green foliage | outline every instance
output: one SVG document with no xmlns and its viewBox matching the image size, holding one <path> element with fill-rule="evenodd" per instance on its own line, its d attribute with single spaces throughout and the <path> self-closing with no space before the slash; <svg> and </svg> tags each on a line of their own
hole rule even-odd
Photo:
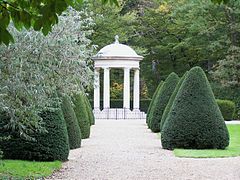
<svg viewBox="0 0 240 180">
<path fill-rule="evenodd" d="M 80 94 L 75 94 L 72 98 L 72 100 L 74 104 L 74 109 L 76 116 L 77 117 L 79 126 L 81 130 L 81 135 L 82 139 L 84 139 L 89 138 L 90 134 L 90 123 L 88 115 L 87 110 L 86 104 L 84 100 L 84 94 L 82 93 L 78 93 Z"/>
<path fill-rule="evenodd" d="M 156 97 L 158 93 L 159 92 L 161 87 L 162 87 L 163 83 L 163 82 L 162 80 L 159 84 L 152 97 L 152 99 L 150 103 L 147 111 L 146 121 L 147 125 L 149 121 L 149 116 L 152 109 L 152 107 L 154 103 L 154 101 L 157 101 Z"/>
<path fill-rule="evenodd" d="M 208 0 L 186 0 L 182 1 L 170 0 L 159 1 L 153 0 L 126 0 L 121 7 L 106 7 L 103 9 L 99 4 L 95 4 L 90 8 L 97 14 L 96 21 L 95 32 L 92 38 L 93 42 L 101 47 L 107 44 L 112 43 L 114 35 L 118 34 L 122 43 L 129 45 L 135 49 L 140 54 L 144 56 L 144 60 L 141 63 L 141 68 L 142 82 L 146 82 L 150 97 L 154 93 L 159 82 L 166 79 L 166 76 L 172 72 L 182 75 L 192 67 L 197 65 L 202 67 L 205 72 L 210 72 L 219 60 L 225 60 L 230 47 L 234 46 L 239 47 L 240 43 L 240 35 L 239 31 L 240 21 L 240 1 L 234 0 L 224 0 L 225 4 L 215 4 Z M 239 76 L 228 76 L 234 79 Z M 216 2 L 221 2 L 221 0 L 212 0 Z M 238 61 L 236 60 L 235 66 Z"/>
<path fill-rule="evenodd" d="M 3 152 L 1 150 L 0 148 L 0 162 L 3 156 Z M 1 161 L 0 163 L 1 165 Z"/>
<path fill-rule="evenodd" d="M 152 109 L 149 115 L 149 123 L 148 121 L 149 127 L 152 131 L 153 132 L 159 132 L 160 130 L 160 125 L 163 113 L 172 94 L 179 80 L 179 78 L 177 74 L 173 73 L 171 73 L 163 84 L 158 93 L 156 96 L 156 101 L 154 101 L 154 105 L 153 103 Z"/>
<path fill-rule="evenodd" d="M 23 30 L 19 32 L 10 24 L 9 31 L 15 35 L 16 42 L 6 47 L 0 44 L 0 57 L 1 61 L 0 68 L 0 111 L 6 111 L 12 120 L 7 124 L 20 134 L 26 137 L 31 133 L 42 126 L 42 120 L 38 113 L 44 108 L 51 107 L 58 99 L 54 98 L 56 91 L 69 95 L 71 95 L 75 92 L 84 91 L 92 86 L 93 78 L 93 73 L 91 69 L 91 58 L 93 51 L 93 46 L 88 38 L 92 33 L 93 20 L 86 10 L 76 11 L 72 9 L 65 12 L 58 18 L 60 23 L 53 28 L 52 32 L 45 37 L 41 33 L 30 30 L 29 31 Z M 83 35 L 80 36 L 80 31 Z"/>
<path fill-rule="evenodd" d="M 226 59 L 222 60 L 219 61 L 213 72 L 213 75 L 215 79 L 219 80 L 220 83 L 225 86 L 233 87 L 240 87 L 240 69 L 239 71 L 240 65 L 240 47 L 235 46 L 231 46 L 228 51 L 227 54 Z"/>
<path fill-rule="evenodd" d="M 12 35 L 8 30 L 10 22 L 13 22 L 15 28 L 22 31 L 23 27 L 27 29 L 33 28 L 36 31 L 42 31 L 43 34 L 46 35 L 52 30 L 53 25 L 58 24 L 58 16 L 70 6 L 77 6 L 78 4 L 82 4 L 83 0 L 37 0 L 29 1 L 9 0 L 5 0 L 0 2 L 0 44 L 5 43 L 3 44 L 9 45 L 9 43 L 14 41 Z M 103 5 L 110 2 L 110 4 L 114 4 L 118 5 L 117 0 L 102 0 Z"/>
<path fill-rule="evenodd" d="M 90 125 L 95 125 L 95 118 L 93 113 L 92 108 L 87 96 L 85 94 L 84 99 L 86 106 L 86 108 L 88 115 L 90 123 Z"/>
<path fill-rule="evenodd" d="M 216 100 L 220 110 L 224 119 L 227 120 L 232 120 L 234 119 L 235 109 L 236 111 L 236 106 L 234 102 L 229 100 L 224 100 L 218 99 Z"/>
<path fill-rule="evenodd" d="M 226 3 L 225 4 L 229 2 L 229 0 L 210 0 L 215 3 L 220 3 L 218 4 L 222 3 Z"/>
<path fill-rule="evenodd" d="M 42 179 L 45 177 L 47 177 L 53 174 L 53 172 L 58 170 L 62 167 L 62 163 L 60 161 L 48 162 L 25 161 L 19 160 L 3 160 L 2 164 L 0 164 L 0 178 L 3 180 L 12 179 L 16 180 L 29 179 Z"/>
<path fill-rule="evenodd" d="M 81 134 L 80 127 L 79 127 L 77 118 L 75 114 L 71 100 L 68 96 L 64 95 L 66 96 L 62 96 L 62 101 L 61 108 L 63 112 L 63 113 L 67 128 L 69 140 L 69 145 L 70 149 L 73 149 L 80 148 L 81 144 Z"/>
<path fill-rule="evenodd" d="M 171 111 L 172 106 L 176 96 L 180 87 L 186 76 L 188 72 L 186 72 L 181 78 L 177 84 L 170 98 L 164 111 L 162 117 L 160 125 L 160 131 L 161 131 L 168 116 L 170 111 Z"/>
<path fill-rule="evenodd" d="M 41 113 L 41 116 L 44 122 L 45 127 L 47 132 L 43 133 L 39 132 L 31 135 L 36 141 L 30 141 L 22 138 L 15 132 L 10 129 L 3 129 L 3 128 L 9 120 L 9 117 L 1 115 L 0 136 L 6 136 L 10 135 L 12 137 L 8 140 L 0 142 L 0 147 L 4 154 L 4 159 L 18 159 L 27 160 L 46 161 L 50 161 L 59 160 L 63 161 L 67 160 L 69 152 L 69 148 L 68 139 L 67 129 L 61 109 L 55 109 L 51 108 L 53 109 L 46 110 Z"/>
<path fill-rule="evenodd" d="M 172 110 L 170 111 L 169 115 L 166 120 L 161 133 L 162 147 L 165 149 L 185 148 L 188 149 L 222 149 L 226 148 L 229 144 L 229 135 L 224 120 L 220 111 L 218 107 L 209 83 L 205 74 L 200 67 L 193 67 L 189 72 L 183 82 L 179 90 L 172 106 Z"/>
</svg>

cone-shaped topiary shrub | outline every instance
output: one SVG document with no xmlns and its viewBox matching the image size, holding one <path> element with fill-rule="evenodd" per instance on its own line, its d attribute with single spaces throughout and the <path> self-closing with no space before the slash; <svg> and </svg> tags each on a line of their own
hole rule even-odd
<svg viewBox="0 0 240 180">
<path fill-rule="evenodd" d="M 229 135 L 221 113 L 219 109 L 212 91 L 210 85 L 204 72 L 200 67 L 195 67 L 190 70 L 183 82 L 179 90 L 172 106 L 171 111 L 168 116 L 163 127 L 161 137 L 162 143 L 162 147 L 165 149 L 183 148 L 200 149 L 223 149 L 228 146 L 229 142 Z"/>
<path fill-rule="evenodd" d="M 74 109 L 76 116 L 77 117 L 79 126 L 80 126 L 82 140 L 83 139 L 89 138 L 90 134 L 90 123 L 86 107 L 86 104 L 84 99 L 84 95 L 81 93 L 77 94 L 75 94 L 72 99 L 72 100 L 74 104 Z"/>
<path fill-rule="evenodd" d="M 160 131 L 161 131 L 167 117 L 170 111 L 175 98 L 182 83 L 186 76 L 186 74 L 189 72 L 186 72 L 182 77 L 177 84 L 177 85 L 174 90 L 174 91 L 171 96 L 167 105 L 163 113 L 160 125 Z"/>
<path fill-rule="evenodd" d="M 61 109 L 53 108 L 43 112 L 40 114 L 43 119 L 44 124 L 47 132 L 36 132 L 30 136 L 36 139 L 32 141 L 21 138 L 14 131 L 3 129 L 3 126 L 10 121 L 8 117 L 1 114 L 0 123 L 0 136 L 11 136 L 10 140 L 4 140 L 0 142 L 0 147 L 3 153 L 5 159 L 20 159 L 25 160 L 46 161 L 50 161 L 59 160 L 63 161 L 67 160 L 69 152 L 68 136 L 67 131 L 66 123 L 65 123 Z"/>
<path fill-rule="evenodd" d="M 86 95 L 85 94 L 84 99 L 86 104 L 86 108 L 90 122 L 90 125 L 94 125 L 95 123 L 95 119 L 92 109 L 91 105 Z"/>
<path fill-rule="evenodd" d="M 146 121 L 147 125 L 149 121 L 149 116 L 152 109 L 152 107 L 154 103 L 155 100 L 156 102 L 156 97 L 158 93 L 159 92 L 162 85 L 163 85 L 163 81 L 162 80 L 159 84 L 152 97 L 152 99 L 150 103 L 147 111 Z"/>
<path fill-rule="evenodd" d="M 73 108 L 71 100 L 67 95 L 61 97 L 62 101 L 61 107 L 63 112 L 64 117 L 67 127 L 68 135 L 69 139 L 69 143 L 70 149 L 75 149 L 80 147 L 81 145 L 81 133 L 80 128 L 78 124 L 78 121 Z"/>
<path fill-rule="evenodd" d="M 149 126 L 153 133 L 154 132 L 159 132 L 160 130 L 160 124 L 163 113 L 168 102 L 179 80 L 179 78 L 177 74 L 173 73 L 171 73 L 167 78 L 166 80 L 160 89 L 159 93 L 156 96 L 156 100 L 154 103 L 151 111 L 152 111 L 149 116 Z"/>
</svg>

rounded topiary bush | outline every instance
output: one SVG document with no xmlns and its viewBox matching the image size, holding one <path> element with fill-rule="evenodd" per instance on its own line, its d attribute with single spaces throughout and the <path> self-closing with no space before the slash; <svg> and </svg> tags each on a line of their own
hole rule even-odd
<svg viewBox="0 0 240 180">
<path fill-rule="evenodd" d="M 27 160 L 46 161 L 50 161 L 59 160 L 63 161 L 67 160 L 69 153 L 69 149 L 67 129 L 63 116 L 61 109 L 50 109 L 45 111 L 40 114 L 43 120 L 47 132 L 36 132 L 30 136 L 36 140 L 32 141 L 20 138 L 14 131 L 3 129 L 3 127 L 10 119 L 6 116 L 2 116 L 0 119 L 0 136 L 11 136 L 10 140 L 4 140 L 0 142 L 0 148 L 3 152 L 4 158 L 7 159 L 18 159 Z"/>
<path fill-rule="evenodd" d="M 86 104 L 84 99 L 84 95 L 81 93 L 77 94 L 75 94 L 72 99 L 72 100 L 74 104 L 74 109 L 76 116 L 77 117 L 79 126 L 81 131 L 81 135 L 82 139 L 84 139 L 89 138 L 90 134 L 90 123 L 86 107 Z"/>
<path fill-rule="evenodd" d="M 94 125 L 95 123 L 95 119 L 92 109 L 91 105 L 87 97 L 88 96 L 84 96 L 84 99 L 86 104 L 86 108 L 88 115 L 90 123 L 90 125 Z"/>
<path fill-rule="evenodd" d="M 210 85 L 204 72 L 200 67 L 195 67 L 190 70 L 186 76 L 178 92 L 174 101 L 170 112 L 166 120 L 161 133 L 162 147 L 165 149 L 183 148 L 198 149 L 222 149 L 226 148 L 229 144 L 229 136 L 228 131 L 221 113 L 219 109 L 212 91 Z"/>
<path fill-rule="evenodd" d="M 160 130 L 160 124 L 163 113 L 168 102 L 179 80 L 179 78 L 177 74 L 173 73 L 171 73 L 167 78 L 160 89 L 160 90 L 156 96 L 156 100 L 153 105 L 152 108 L 152 109 L 149 115 L 149 127 L 152 131 L 153 132 L 159 132 Z"/>
<path fill-rule="evenodd" d="M 236 108 L 236 106 L 234 102 L 229 100 L 222 100 L 218 99 L 216 100 L 222 114 L 224 119 L 227 120 L 233 120 L 235 114 Z"/>
<path fill-rule="evenodd" d="M 177 84 L 177 85 L 174 90 L 174 91 L 171 96 L 168 103 L 167 104 L 167 105 L 163 113 L 160 125 L 160 131 L 161 131 L 166 119 L 168 115 L 171 110 L 172 105 L 176 96 L 181 85 L 186 76 L 186 74 L 189 72 L 186 72 L 181 78 Z"/>
<path fill-rule="evenodd" d="M 68 96 L 64 95 L 66 96 L 62 96 L 62 102 L 61 106 L 63 113 L 64 117 L 67 127 L 68 135 L 69 139 L 69 143 L 70 149 L 75 149 L 80 147 L 81 145 L 81 133 L 80 128 L 78 124 L 78 121 L 73 108 L 72 105 L 71 99 Z"/>
<path fill-rule="evenodd" d="M 146 121 L 147 125 L 149 121 L 149 116 L 152 109 L 152 107 L 154 103 L 155 100 L 156 102 L 156 97 L 158 93 L 159 92 L 162 85 L 163 85 L 163 81 L 162 80 L 159 84 L 152 97 L 152 99 L 150 103 L 147 111 Z"/>
</svg>

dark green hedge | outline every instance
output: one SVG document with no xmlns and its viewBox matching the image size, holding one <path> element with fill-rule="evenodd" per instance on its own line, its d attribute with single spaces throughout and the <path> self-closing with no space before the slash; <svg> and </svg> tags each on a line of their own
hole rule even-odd
<svg viewBox="0 0 240 180">
<path fill-rule="evenodd" d="M 227 120 L 233 120 L 236 108 L 236 106 L 234 102 L 229 100 L 224 100 L 218 99 L 216 100 L 222 114 L 224 119 Z"/>
<path fill-rule="evenodd" d="M 160 90 L 156 96 L 156 100 L 153 105 L 152 108 L 152 109 L 149 115 L 149 120 L 148 125 L 152 132 L 160 132 L 160 125 L 163 113 L 168 102 L 179 80 L 179 78 L 177 74 L 173 73 L 171 73 L 167 78 L 160 89 Z"/>
<path fill-rule="evenodd" d="M 240 87 L 231 87 L 223 86 L 215 81 L 211 83 L 211 84 L 214 94 L 217 100 L 218 99 L 226 99 L 230 100 L 234 102 L 236 106 L 236 111 L 234 115 L 234 119 L 239 119 L 240 121 L 240 91 Z"/>
<path fill-rule="evenodd" d="M 30 141 L 20 138 L 15 132 L 8 130 L 2 128 L 9 121 L 8 117 L 1 114 L 0 123 L 0 136 L 11 136 L 10 140 L 4 140 L 0 142 L 0 148 L 3 151 L 5 159 L 16 159 L 27 160 L 46 161 L 50 161 L 59 160 L 63 161 L 67 160 L 69 152 L 68 136 L 67 131 L 66 123 L 65 123 L 61 109 L 52 109 L 40 113 L 46 128 L 47 133 L 35 133 L 31 135 L 37 141 Z"/>
<path fill-rule="evenodd" d="M 87 96 L 84 96 L 85 100 L 84 98 L 86 104 L 86 108 L 90 122 L 90 125 L 94 125 L 95 123 L 95 118 L 93 113 L 92 108 L 88 99 Z"/>
<path fill-rule="evenodd" d="M 221 113 L 219 109 L 210 86 L 210 85 L 204 72 L 200 67 L 195 67 L 190 70 L 182 84 L 173 103 L 172 108 L 166 120 L 162 130 L 161 135 L 162 147 L 165 149 L 185 148 L 196 149 L 222 149 L 226 148 L 229 144 L 229 136 L 228 131 Z"/>
<path fill-rule="evenodd" d="M 171 96 L 167 105 L 163 113 L 160 125 L 160 131 L 161 131 L 164 124 L 168 115 L 171 110 L 172 105 L 176 96 L 181 85 L 186 76 L 187 72 L 188 73 L 187 71 L 179 81 L 177 84 L 177 85 L 174 90 L 174 91 Z"/>
<path fill-rule="evenodd" d="M 75 94 L 72 98 L 72 100 L 74 104 L 74 109 L 76 116 L 78 120 L 78 123 L 80 127 L 82 140 L 83 139 L 89 138 L 90 134 L 90 121 L 88 116 L 86 104 L 84 99 L 84 95 L 81 93 L 77 94 Z"/>
<path fill-rule="evenodd" d="M 161 87 L 162 87 L 163 83 L 163 82 L 162 80 L 159 84 L 152 97 L 152 99 L 150 103 L 147 111 L 146 121 L 147 125 L 149 121 L 149 115 L 152 109 L 152 107 L 154 103 L 154 101 L 158 100 L 156 98 L 156 97 L 158 93 L 159 92 Z"/>
<path fill-rule="evenodd" d="M 78 124 L 78 121 L 73 108 L 72 105 L 71 99 L 68 96 L 64 95 L 66 96 L 62 96 L 62 102 L 61 106 L 63 113 L 64 117 L 67 127 L 68 132 L 69 142 L 70 149 L 75 149 L 80 147 L 81 145 L 81 133 L 80 128 Z"/>
</svg>

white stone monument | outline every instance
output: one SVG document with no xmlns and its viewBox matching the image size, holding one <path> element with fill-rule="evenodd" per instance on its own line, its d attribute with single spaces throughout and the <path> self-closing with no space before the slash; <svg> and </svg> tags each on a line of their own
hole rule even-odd
<svg viewBox="0 0 240 180">
<path fill-rule="evenodd" d="M 94 90 L 94 114 L 96 119 L 146 119 L 146 114 L 140 111 L 140 92 L 139 87 L 140 89 L 139 82 L 139 63 L 144 57 L 137 55 L 133 49 L 126 45 L 119 43 L 119 37 L 115 35 L 115 42 L 102 48 L 92 59 L 94 60 L 94 71 L 95 75 Z M 114 68 L 120 68 L 124 70 L 124 77 L 123 108 L 110 108 L 110 70 Z M 134 74 L 133 111 L 130 110 L 130 70 L 134 70 Z M 100 107 L 100 68 L 104 69 L 103 105 L 103 109 L 101 112 Z"/>
</svg>

